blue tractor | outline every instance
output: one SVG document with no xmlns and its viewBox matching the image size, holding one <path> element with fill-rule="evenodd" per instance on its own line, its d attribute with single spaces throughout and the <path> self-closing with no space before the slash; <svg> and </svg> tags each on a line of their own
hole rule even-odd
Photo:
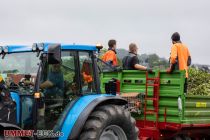
<svg viewBox="0 0 210 140">
<path fill-rule="evenodd" d="M 113 89 L 111 94 L 101 94 L 100 87 L 99 74 L 97 62 L 97 53 L 101 48 L 101 46 L 79 45 L 70 45 L 47 43 L 36 43 L 31 46 L 8 46 L 0 47 L 0 53 L 3 59 L 0 62 L 0 75 L 4 82 L 6 90 L 10 92 L 9 93 L 13 103 L 9 106 L 4 104 L 0 105 L 0 110 L 7 107 L 7 112 L 3 113 L 7 117 L 0 119 L 0 128 L 1 136 L 5 135 L 5 130 L 33 130 L 33 136 L 27 138 L 32 139 L 55 139 L 64 140 L 68 139 L 73 140 L 77 139 L 82 140 L 134 140 L 138 139 L 138 130 L 135 124 L 135 120 L 131 116 L 129 112 L 125 107 L 127 103 L 125 100 L 113 94 L 116 88 L 112 85 L 108 85 L 108 89 Z M 21 137 L 18 139 L 26 138 L 28 137 Z"/>
</svg>

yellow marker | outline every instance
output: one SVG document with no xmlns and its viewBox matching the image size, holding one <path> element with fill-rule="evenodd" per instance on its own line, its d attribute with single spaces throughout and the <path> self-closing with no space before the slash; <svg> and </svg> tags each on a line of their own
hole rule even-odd
<svg viewBox="0 0 210 140">
<path fill-rule="evenodd" d="M 0 82 L 4 81 L 3 80 L 3 78 L 1 74 L 0 76 Z"/>
<path fill-rule="evenodd" d="M 207 103 L 205 102 L 196 102 L 196 106 L 197 108 L 200 107 L 206 108 L 207 107 Z"/>
<path fill-rule="evenodd" d="M 34 98 L 39 99 L 41 97 L 41 93 L 37 92 L 35 93 L 34 94 Z"/>
</svg>

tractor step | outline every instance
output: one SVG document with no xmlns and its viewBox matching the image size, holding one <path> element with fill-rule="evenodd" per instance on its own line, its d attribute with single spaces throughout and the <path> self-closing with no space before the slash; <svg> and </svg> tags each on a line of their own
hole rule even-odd
<svg viewBox="0 0 210 140">
<path fill-rule="evenodd" d="M 144 113 L 148 114 L 153 115 L 151 114 L 156 114 L 158 112 L 154 110 L 148 110 Z"/>
<path fill-rule="evenodd" d="M 147 84 L 147 86 L 149 86 L 156 87 L 160 85 L 158 84 Z"/>
</svg>

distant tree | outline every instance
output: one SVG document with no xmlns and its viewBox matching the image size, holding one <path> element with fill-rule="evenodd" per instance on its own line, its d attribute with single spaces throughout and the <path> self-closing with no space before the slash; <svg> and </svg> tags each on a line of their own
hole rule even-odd
<svg viewBox="0 0 210 140">
<path fill-rule="evenodd" d="M 159 60 L 160 62 L 159 57 L 157 54 L 151 54 L 149 55 L 148 56 L 148 62 L 150 67 L 159 66 Z"/>
<path fill-rule="evenodd" d="M 4 70 L 3 73 L 16 73 L 20 72 L 16 69 L 12 70 Z"/>
</svg>

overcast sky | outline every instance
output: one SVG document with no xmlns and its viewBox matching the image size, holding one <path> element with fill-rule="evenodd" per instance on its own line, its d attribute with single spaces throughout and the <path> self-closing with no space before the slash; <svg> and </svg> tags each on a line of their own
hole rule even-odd
<svg viewBox="0 0 210 140">
<path fill-rule="evenodd" d="M 178 31 L 181 35 L 181 41 L 188 46 L 192 56 L 193 63 L 210 64 L 210 48 L 209 44 L 210 34 L 210 0 L 102 0 L 35 0 L 0 0 L 0 45 L 11 44 L 31 44 L 35 42 L 55 42 L 83 44 L 92 44 L 101 43 L 107 48 L 107 41 L 112 38 L 116 39 L 118 48 L 128 48 L 129 43 L 134 42 L 139 46 L 139 53 L 157 53 L 159 56 L 168 58 L 170 53 L 171 43 L 170 37 L 173 32 Z"/>
</svg>

